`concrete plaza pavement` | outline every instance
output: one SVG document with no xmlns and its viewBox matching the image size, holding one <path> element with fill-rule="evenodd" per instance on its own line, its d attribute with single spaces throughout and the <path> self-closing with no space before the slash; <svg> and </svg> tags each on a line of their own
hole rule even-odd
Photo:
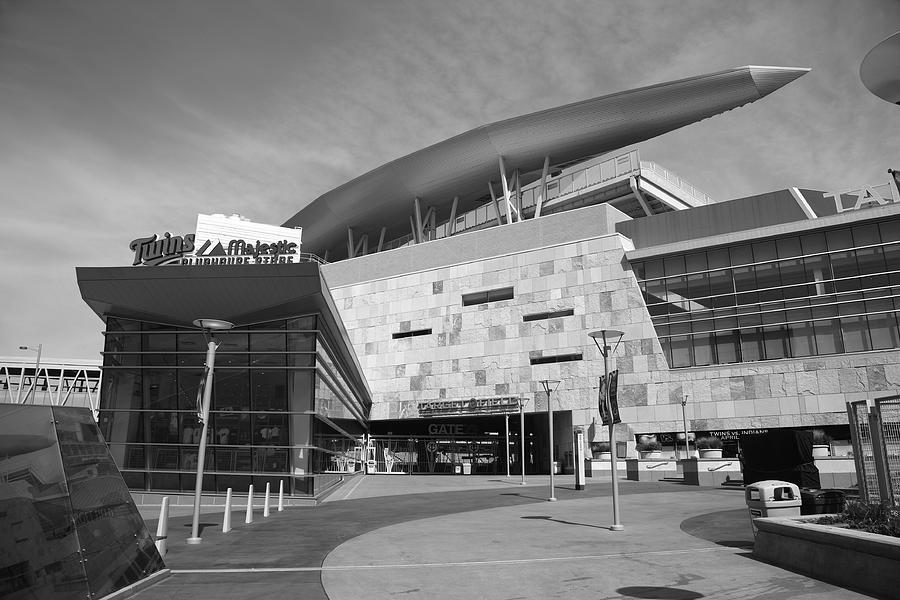
<svg viewBox="0 0 900 600">
<path fill-rule="evenodd" d="M 136 593 L 138 599 L 327 598 L 334 600 L 397 598 L 577 599 L 638 598 L 692 599 L 696 598 L 849 599 L 869 597 L 755 560 L 751 555 L 753 539 L 741 490 L 621 481 L 622 531 L 611 531 L 612 515 L 609 476 L 590 479 L 586 490 L 575 491 L 572 476 L 557 477 L 556 502 L 548 502 L 548 477 L 528 477 L 528 486 L 501 476 L 355 476 L 317 508 L 291 508 L 263 520 L 258 509 L 254 524 L 243 524 L 243 510 L 233 512 L 234 531 L 221 534 L 221 513 L 204 513 L 203 544 L 189 547 L 190 516 L 170 520 L 168 565 L 171 576 Z"/>
</svg>

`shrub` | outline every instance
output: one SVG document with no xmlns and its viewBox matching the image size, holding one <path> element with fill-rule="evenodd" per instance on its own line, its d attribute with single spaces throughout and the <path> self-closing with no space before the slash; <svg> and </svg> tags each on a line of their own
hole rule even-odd
<svg viewBox="0 0 900 600">
<path fill-rule="evenodd" d="M 662 450 L 662 445 L 658 441 L 654 440 L 649 440 L 640 442 L 636 445 L 636 449 L 641 452 L 654 451 L 658 451 Z"/>
<path fill-rule="evenodd" d="M 848 500 L 842 513 L 833 517 L 822 517 L 816 523 L 825 524 L 842 523 L 853 529 L 889 536 L 900 537 L 900 507 L 884 503 L 868 503 L 857 500 Z"/>
<path fill-rule="evenodd" d="M 695 443 L 698 450 L 703 449 L 721 449 L 723 446 L 722 440 L 717 437 L 711 436 L 707 437 L 702 437 L 697 439 Z"/>
</svg>

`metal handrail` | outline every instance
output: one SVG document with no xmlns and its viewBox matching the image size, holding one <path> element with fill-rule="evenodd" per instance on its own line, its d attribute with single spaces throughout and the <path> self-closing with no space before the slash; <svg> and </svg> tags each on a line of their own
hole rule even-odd
<svg viewBox="0 0 900 600">
<path fill-rule="evenodd" d="M 727 466 L 731 466 L 734 462 L 728 462 L 721 465 L 719 465 L 715 467 L 711 467 L 707 468 L 707 471 L 711 472 L 716 471 L 723 468 Z"/>
</svg>

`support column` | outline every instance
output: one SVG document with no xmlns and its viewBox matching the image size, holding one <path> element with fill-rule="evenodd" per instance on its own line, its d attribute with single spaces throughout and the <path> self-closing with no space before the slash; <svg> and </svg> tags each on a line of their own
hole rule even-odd
<svg viewBox="0 0 900 600">
<path fill-rule="evenodd" d="M 381 252 L 383 247 L 384 238 L 386 233 L 386 227 L 382 227 L 380 232 L 379 241 L 378 243 L 377 252 Z"/>
<path fill-rule="evenodd" d="M 414 210 L 415 228 L 416 242 L 421 244 L 424 240 L 424 233 L 422 227 L 422 215 L 421 210 L 420 201 L 417 196 L 414 200 Z"/>
<path fill-rule="evenodd" d="M 629 178 L 629 183 L 632 190 L 637 200 L 641 207 L 644 211 L 646 216 L 651 216 L 652 213 L 635 177 L 633 176 Z"/>
<path fill-rule="evenodd" d="M 511 208 L 510 187 L 507 179 L 504 160 L 502 156 L 499 156 L 499 163 L 501 180 L 503 191 L 506 215 L 507 215 L 507 224 L 511 224 L 514 222 Z"/>
<path fill-rule="evenodd" d="M 549 155 L 544 157 L 544 161 L 541 178 L 540 196 L 536 204 L 534 218 L 538 218 L 541 216 L 542 204 L 546 201 L 547 193 L 547 179 L 549 172 Z"/>
<path fill-rule="evenodd" d="M 488 182 L 488 185 L 493 204 L 495 208 L 495 213 L 497 225 L 502 225 L 500 214 L 500 208 L 498 200 L 493 189 L 492 182 Z"/>
<path fill-rule="evenodd" d="M 450 219 L 448 223 L 448 237 L 456 233 L 456 215 L 458 204 L 458 196 L 455 196 L 453 200 L 451 208 Z"/>
</svg>

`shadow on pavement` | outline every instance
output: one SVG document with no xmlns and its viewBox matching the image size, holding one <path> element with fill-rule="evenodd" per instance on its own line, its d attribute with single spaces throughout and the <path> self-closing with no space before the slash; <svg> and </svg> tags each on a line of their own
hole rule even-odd
<svg viewBox="0 0 900 600">
<path fill-rule="evenodd" d="M 704 597 L 704 595 L 690 590 L 669 587 L 649 586 L 630 586 L 617 589 L 617 593 L 621 594 L 625 597 L 643 599 L 672 600 L 693 600 Z"/>
<path fill-rule="evenodd" d="M 736 509 L 732 510 L 721 511 L 694 516 L 681 522 L 680 529 L 691 536 L 706 540 L 722 546 L 752 550 L 754 545 L 754 539 L 747 509 Z"/>
<path fill-rule="evenodd" d="M 558 523 L 579 526 L 602 529 L 611 530 L 611 528 L 607 527 L 582 523 L 571 522 L 559 519 L 556 519 L 549 516 L 522 516 L 521 519 L 542 520 L 552 521 Z"/>
</svg>

